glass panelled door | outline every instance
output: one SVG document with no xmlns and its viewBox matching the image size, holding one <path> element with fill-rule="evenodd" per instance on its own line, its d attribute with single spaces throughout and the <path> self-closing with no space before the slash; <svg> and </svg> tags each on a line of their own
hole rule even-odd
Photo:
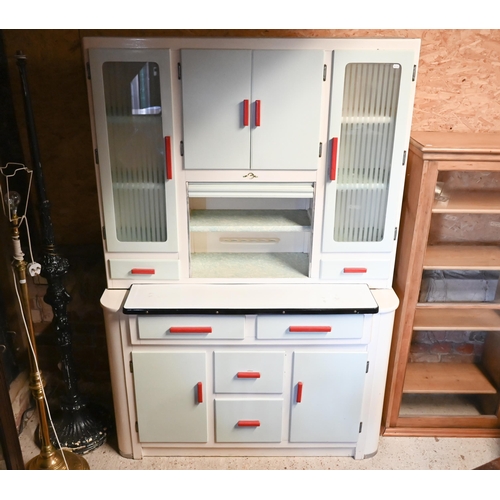
<svg viewBox="0 0 500 500">
<path fill-rule="evenodd" d="M 326 193 L 324 251 L 387 251 L 394 241 L 398 223 L 398 207 L 401 201 L 394 198 L 393 192 L 403 192 L 396 189 L 404 180 L 406 144 L 402 141 L 401 127 L 405 128 L 408 123 L 408 111 L 400 108 L 399 104 L 412 80 L 413 58 L 399 52 L 379 55 L 346 54 L 341 52 L 334 55 L 334 64 L 329 131 L 330 147 Z"/>
<path fill-rule="evenodd" d="M 174 185 L 172 179 L 172 124 L 169 51 L 91 50 L 90 57 L 99 163 L 103 190 L 102 199 L 108 251 L 174 251 L 176 246 Z"/>
</svg>

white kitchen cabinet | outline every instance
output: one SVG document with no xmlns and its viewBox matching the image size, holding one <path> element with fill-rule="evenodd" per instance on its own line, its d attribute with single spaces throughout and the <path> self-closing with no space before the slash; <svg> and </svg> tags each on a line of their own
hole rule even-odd
<svg viewBox="0 0 500 500">
<path fill-rule="evenodd" d="M 186 49 L 181 51 L 184 168 L 211 170 L 225 169 L 262 170 L 315 170 L 319 167 L 321 101 L 324 82 L 324 50 L 232 50 Z"/>
<path fill-rule="evenodd" d="M 324 455 L 368 457 L 377 451 L 393 319 L 398 300 L 391 287 L 420 44 L 419 40 L 157 38 L 146 39 L 84 38 L 84 53 L 88 68 L 88 82 L 108 288 L 102 295 L 120 453 L 128 457 L 187 455 Z M 296 402 L 299 383 L 303 400 Z"/>
</svg>

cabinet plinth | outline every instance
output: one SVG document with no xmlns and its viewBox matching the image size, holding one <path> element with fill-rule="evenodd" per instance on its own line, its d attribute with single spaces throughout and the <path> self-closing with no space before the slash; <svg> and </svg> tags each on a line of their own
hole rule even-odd
<svg viewBox="0 0 500 500">
<path fill-rule="evenodd" d="M 477 134 L 422 132 L 412 134 L 396 264 L 394 287 L 401 301 L 396 316 L 383 416 L 384 435 L 485 436 L 500 436 L 500 305 L 498 284 L 500 273 L 500 235 L 495 237 L 500 209 L 500 133 Z"/>
</svg>

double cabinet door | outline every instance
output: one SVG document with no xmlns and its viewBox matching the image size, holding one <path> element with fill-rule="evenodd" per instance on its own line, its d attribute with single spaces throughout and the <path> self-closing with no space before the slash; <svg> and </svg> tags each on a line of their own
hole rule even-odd
<svg viewBox="0 0 500 500">
<path fill-rule="evenodd" d="M 184 164 L 185 169 L 205 169 L 214 170 L 225 169 L 316 170 L 319 162 L 321 103 L 323 87 L 324 50 L 236 50 L 186 49 L 181 51 Z"/>
<path fill-rule="evenodd" d="M 215 443 L 279 443 L 283 440 L 293 443 L 354 443 L 358 440 L 366 372 L 367 352 L 332 352 L 297 350 L 293 352 L 292 381 L 285 375 L 288 370 L 285 351 L 267 351 L 261 350 L 188 351 L 132 352 L 134 386 L 139 438 L 140 442 L 207 443 L 213 438 Z M 207 367 L 207 358 L 214 355 L 214 395 L 207 393 Z M 208 418 L 210 411 L 215 411 L 215 428 L 209 431 Z M 290 391 L 290 414 L 284 407 L 285 395 Z M 284 424 L 289 418 L 289 437 L 284 436 Z"/>
</svg>

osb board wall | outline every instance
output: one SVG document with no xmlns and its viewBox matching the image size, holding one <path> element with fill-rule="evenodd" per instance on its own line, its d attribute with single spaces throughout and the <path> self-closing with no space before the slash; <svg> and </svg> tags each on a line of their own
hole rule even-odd
<svg viewBox="0 0 500 500">
<path fill-rule="evenodd" d="M 420 38 L 422 42 L 413 121 L 413 131 L 444 130 L 467 132 L 500 132 L 500 30 L 262 30 L 4 30 L 3 34 L 10 65 L 11 81 L 27 163 L 29 156 L 24 125 L 23 107 L 19 78 L 14 56 L 17 50 L 21 50 L 28 56 L 28 74 L 48 195 L 52 205 L 52 215 L 57 242 L 70 245 L 95 243 L 100 241 L 100 229 L 85 79 L 81 46 L 82 36 L 118 36 L 141 37 L 154 36 L 177 37 L 187 36 L 240 37 L 331 37 L 335 38 L 364 37 Z"/>
</svg>

